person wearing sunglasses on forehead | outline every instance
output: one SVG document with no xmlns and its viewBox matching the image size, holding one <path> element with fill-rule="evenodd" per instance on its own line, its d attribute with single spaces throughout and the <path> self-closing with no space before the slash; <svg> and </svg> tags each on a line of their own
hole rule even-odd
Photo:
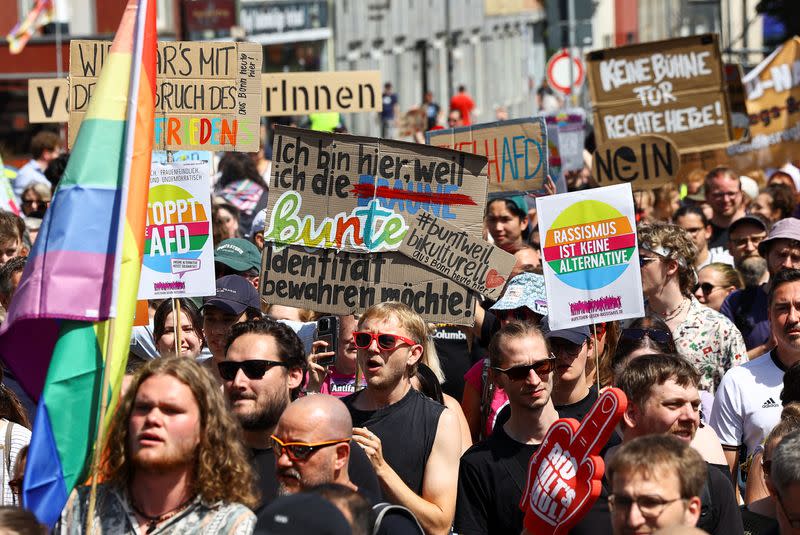
<svg viewBox="0 0 800 535">
<path fill-rule="evenodd" d="M 543 440 L 548 429 L 558 418 L 551 396 L 557 359 L 549 352 L 547 343 L 540 329 L 531 323 L 511 322 L 501 328 L 491 341 L 488 350 L 491 363 L 491 376 L 498 387 L 503 389 L 508 397 L 510 415 L 505 423 L 497 426 L 488 438 L 476 444 L 462 456 L 459 470 L 458 493 L 454 532 L 467 534 L 488 533 L 516 534 L 522 532 L 524 516 L 519 505 L 527 480 L 528 462 Z M 610 534 L 610 521 L 599 521 L 593 512 L 589 512 L 570 533 Z"/>
<path fill-rule="evenodd" d="M 743 287 L 743 282 L 739 273 L 731 265 L 720 263 L 712 263 L 701 269 L 698 273 L 698 281 L 694 288 L 694 295 L 700 303 L 716 311 L 720 311 L 723 303 L 727 297 L 734 291 Z"/>
<path fill-rule="evenodd" d="M 700 388 L 713 394 L 727 369 L 748 362 L 747 351 L 740 332 L 728 318 L 698 302 L 692 294 L 696 280 L 693 265 L 696 249 L 685 231 L 676 225 L 656 223 L 639 227 L 639 257 L 643 294 L 646 300 L 646 313 L 661 317 L 670 329 L 678 351 L 692 362 L 701 374 Z"/>
<path fill-rule="evenodd" d="M 353 439 L 364 449 L 373 466 L 387 502 L 404 506 L 414 513 L 426 533 L 448 534 L 454 515 L 459 456 L 461 451 L 459 422 L 452 411 L 412 388 L 411 380 L 423 355 L 432 345 L 427 325 L 418 314 L 400 302 L 385 302 L 370 307 L 360 318 L 353 338 L 357 351 L 357 362 L 366 379 L 367 387 L 343 399 L 354 421 Z"/>
</svg>

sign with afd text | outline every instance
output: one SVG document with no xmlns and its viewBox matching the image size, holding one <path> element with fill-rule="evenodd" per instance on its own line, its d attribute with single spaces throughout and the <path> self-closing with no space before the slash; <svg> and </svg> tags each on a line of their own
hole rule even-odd
<svg viewBox="0 0 800 535">
<path fill-rule="evenodd" d="M 547 294 L 549 324 L 552 329 L 565 329 L 600 322 L 644 316 L 635 216 L 631 184 L 620 184 L 600 188 L 536 198 L 536 203 L 540 227 L 542 260 Z"/>
<path fill-rule="evenodd" d="M 426 142 L 433 146 L 453 149 L 483 156 L 488 160 L 487 176 L 489 181 L 489 198 L 530 193 L 543 193 L 544 180 L 548 173 L 547 130 L 544 119 L 540 117 L 533 117 L 446 129 L 426 132 Z"/>
<path fill-rule="evenodd" d="M 652 134 L 668 136 L 680 151 L 695 150 L 701 147 L 726 144 L 732 141 L 729 107 L 717 35 L 702 35 L 619 47 L 587 53 L 588 76 L 595 116 L 595 130 L 598 144 L 617 139 Z"/>
<path fill-rule="evenodd" d="M 571 418 L 558 419 L 548 430 L 543 441 L 530 460 L 526 487 L 519 506 L 524 513 L 524 526 L 529 534 L 540 534 L 565 535 L 589 510 L 600 495 L 605 468 L 603 459 L 599 455 L 626 410 L 627 402 L 625 394 L 618 388 L 609 388 L 602 393 L 581 422 Z"/>
<path fill-rule="evenodd" d="M 154 138 L 154 150 L 177 150 L 186 149 L 220 151 L 254 152 L 260 149 L 261 70 L 262 47 L 254 43 L 241 43 L 183 42 L 158 42 Z M 110 41 L 72 40 L 70 44 L 69 145 L 73 143 L 106 57 L 110 54 Z"/>
<path fill-rule="evenodd" d="M 167 163 L 158 158 L 151 165 L 151 174 L 146 226 L 145 244 L 138 299 L 159 299 L 175 297 L 190 297 L 215 295 L 214 251 L 211 233 L 210 160 L 184 160 Z"/>
<path fill-rule="evenodd" d="M 30 124 L 43 123 L 66 123 L 69 117 L 68 106 L 68 99 L 69 85 L 67 79 L 61 78 L 57 79 L 28 79 L 28 120 Z"/>
<path fill-rule="evenodd" d="M 264 236 L 266 244 L 262 291 L 267 302 L 305 307 L 325 313 L 348 314 L 361 310 L 375 295 L 384 296 L 375 281 L 430 321 L 466 324 L 473 324 L 473 301 L 467 290 L 424 265 L 404 257 L 398 251 L 416 213 L 424 211 L 455 225 L 475 239 L 481 239 L 483 212 L 486 200 L 486 159 L 480 156 L 418 144 L 338 134 L 331 134 L 278 126 L 275 130 L 270 194 Z M 286 255 L 284 264 L 266 261 Z M 321 269 L 328 269 L 328 279 L 319 279 Z M 380 272 L 380 277 L 372 278 L 367 274 Z M 282 284 L 278 278 L 288 275 Z"/>
<path fill-rule="evenodd" d="M 629 182 L 634 190 L 652 189 L 673 182 L 679 171 L 680 165 L 680 158 L 674 146 L 668 139 L 658 136 L 639 136 L 639 137 L 610 141 L 598 146 L 593 156 L 593 176 L 600 186 Z"/>
<path fill-rule="evenodd" d="M 499 299 L 516 262 L 516 257 L 482 239 L 475 239 L 459 228 L 424 211 L 418 211 L 415 219 L 409 220 L 409 229 L 400 247 L 401 253 L 464 286 L 493 300 Z"/>
<path fill-rule="evenodd" d="M 262 73 L 261 78 L 261 85 L 263 93 L 261 101 L 261 116 L 306 115 L 311 113 L 328 112 L 350 113 L 364 111 L 381 111 L 382 105 L 381 72 L 370 71 L 312 72 Z"/>
</svg>

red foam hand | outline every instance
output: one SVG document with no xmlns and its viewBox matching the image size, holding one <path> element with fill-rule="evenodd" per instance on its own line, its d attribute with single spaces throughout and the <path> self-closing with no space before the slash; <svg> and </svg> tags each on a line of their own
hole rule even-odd
<svg viewBox="0 0 800 535">
<path fill-rule="evenodd" d="M 549 429 L 542 443 L 530 460 L 526 489 L 519 506 L 525 514 L 524 525 L 529 533 L 558 535 L 568 532 L 592 506 L 600 494 L 604 465 L 599 453 L 610 437 L 627 406 L 627 400 L 622 390 L 610 388 L 603 392 L 580 424 L 575 419 L 567 418 L 557 420 Z"/>
</svg>

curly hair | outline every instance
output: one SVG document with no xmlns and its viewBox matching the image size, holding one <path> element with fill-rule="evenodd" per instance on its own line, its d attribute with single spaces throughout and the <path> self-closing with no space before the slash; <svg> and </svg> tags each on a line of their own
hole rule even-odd
<svg viewBox="0 0 800 535">
<path fill-rule="evenodd" d="M 227 503 L 240 503 L 252 508 L 259 504 L 259 497 L 255 485 L 254 474 L 241 438 L 241 429 L 226 407 L 222 392 L 209 373 L 192 359 L 176 357 L 169 357 L 151 360 L 137 371 L 113 418 L 107 443 L 107 457 L 102 470 L 103 480 L 121 490 L 126 490 L 131 480 L 134 468 L 130 461 L 129 440 L 129 421 L 137 393 L 142 383 L 150 377 L 164 375 L 173 377 L 189 387 L 199 408 L 200 418 L 200 442 L 195 451 L 194 473 L 192 478 L 193 492 L 209 503 L 221 501 Z"/>
<path fill-rule="evenodd" d="M 678 268 L 678 282 L 682 294 L 688 297 L 692 295 L 694 286 L 696 282 L 696 275 L 693 267 L 697 253 L 697 249 L 686 231 L 677 225 L 661 223 L 653 223 L 651 224 L 641 225 L 638 229 L 639 246 L 655 253 L 667 259 L 676 261 Z"/>
</svg>

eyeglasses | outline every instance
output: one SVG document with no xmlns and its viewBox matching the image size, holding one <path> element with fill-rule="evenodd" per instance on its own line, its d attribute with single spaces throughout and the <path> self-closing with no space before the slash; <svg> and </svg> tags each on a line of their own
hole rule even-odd
<svg viewBox="0 0 800 535">
<path fill-rule="evenodd" d="M 398 335 L 386 333 L 362 332 L 353 332 L 353 338 L 355 347 L 359 349 L 368 349 L 372 343 L 373 340 L 377 341 L 379 349 L 384 350 L 391 350 L 396 348 L 398 344 L 398 340 L 412 346 L 418 344 L 414 340 Z"/>
<path fill-rule="evenodd" d="M 646 336 L 656 342 L 664 344 L 669 343 L 672 339 L 671 333 L 663 330 L 655 329 L 629 328 L 627 329 L 623 329 L 620 334 L 620 338 L 626 338 L 632 340 L 641 340 Z"/>
<path fill-rule="evenodd" d="M 733 192 L 713 192 L 710 196 L 711 198 L 718 199 L 722 199 L 727 197 L 731 197 L 732 198 L 737 196 L 742 192 L 740 191 L 737 191 Z"/>
<path fill-rule="evenodd" d="M 767 236 L 765 232 L 763 234 L 747 236 L 741 238 L 731 239 L 731 243 L 738 248 L 746 246 L 748 243 L 752 243 L 753 245 L 758 246 Z"/>
<path fill-rule="evenodd" d="M 651 257 L 639 256 L 639 262 L 640 268 L 644 267 L 646 264 L 655 261 L 660 260 L 660 258 L 656 257 Z"/>
<path fill-rule="evenodd" d="M 350 442 L 350 439 L 342 439 L 332 440 L 314 443 L 296 442 L 287 442 L 285 443 L 274 435 L 271 435 L 271 446 L 277 458 L 286 453 L 290 460 L 294 462 L 304 462 L 310 457 L 312 453 L 320 449 L 333 445 L 343 443 Z"/>
<path fill-rule="evenodd" d="M 578 355 L 583 347 L 583 343 L 581 344 L 576 344 L 569 341 L 556 341 L 556 339 L 549 339 L 550 346 L 554 354 L 565 354 L 569 356 L 574 357 Z"/>
<path fill-rule="evenodd" d="M 608 503 L 612 513 L 627 515 L 635 502 L 642 516 L 649 519 L 654 519 L 659 517 L 667 506 L 675 502 L 685 500 L 682 498 L 678 498 L 671 500 L 665 500 L 658 496 L 651 496 L 645 495 L 634 498 L 629 496 L 612 494 L 608 496 Z"/>
<path fill-rule="evenodd" d="M 288 364 L 284 362 L 268 360 L 255 360 L 235 361 L 223 361 L 218 364 L 218 369 L 221 377 L 227 381 L 232 381 L 236 376 L 239 369 L 242 369 L 246 377 L 250 379 L 261 379 L 270 368 L 275 367 L 288 367 Z"/>
<path fill-rule="evenodd" d="M 718 288 L 722 288 L 722 286 L 716 286 L 709 282 L 700 283 L 696 284 L 692 292 L 695 293 L 701 288 L 703 295 L 709 295 L 714 289 Z"/>
<path fill-rule="evenodd" d="M 800 529 L 800 518 L 794 517 L 796 518 L 791 518 L 782 500 L 780 493 L 776 492 L 776 497 L 785 517 L 790 525 L 794 529 Z"/>
<path fill-rule="evenodd" d="M 506 322 L 517 321 L 522 322 L 536 320 L 542 316 L 533 311 L 526 306 L 522 306 L 514 309 L 493 310 L 495 316 L 498 320 Z"/>
<path fill-rule="evenodd" d="M 508 376 L 510 380 L 515 381 L 525 380 L 528 377 L 531 370 L 535 371 L 538 377 L 544 377 L 550 374 L 555 368 L 556 357 L 551 354 L 549 358 L 532 363 L 533 364 L 516 366 L 503 369 L 498 367 L 492 367 L 493 370 L 503 373 Z"/>
</svg>

